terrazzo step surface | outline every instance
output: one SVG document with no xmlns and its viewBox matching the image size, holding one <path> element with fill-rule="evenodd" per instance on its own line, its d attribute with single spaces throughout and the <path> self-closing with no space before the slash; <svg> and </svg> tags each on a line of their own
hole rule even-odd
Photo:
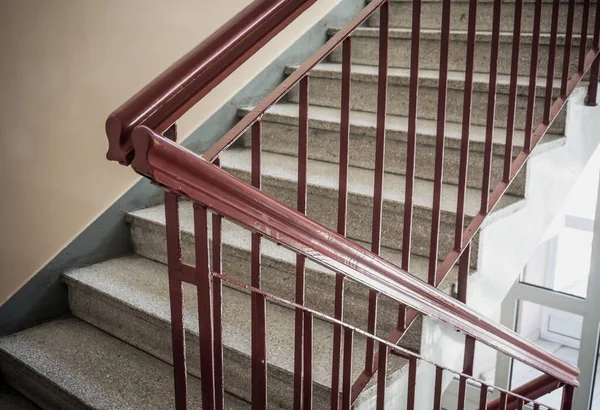
<svg viewBox="0 0 600 410">
<path fill-rule="evenodd" d="M 174 409 L 172 366 L 76 318 L 67 318 L 53 321 L 0 339 L 0 370 L 7 383 L 44 409 L 136 409 Z M 201 408 L 200 381 L 191 376 L 188 380 L 188 403 L 190 408 Z M 250 409 L 249 404 L 228 394 L 225 399 L 227 409 Z"/>
<path fill-rule="evenodd" d="M 407 28 L 412 28 L 412 0 L 391 0 L 390 5 L 390 27 Z M 440 29 L 442 14 L 442 0 L 423 0 L 421 11 L 421 29 Z M 468 30 L 469 0 L 453 0 L 451 8 L 451 29 L 456 30 Z M 477 0 L 477 30 L 492 31 L 494 0 Z M 502 1 L 500 26 L 502 31 L 512 31 L 514 26 L 515 0 L 506 0 Z M 535 5 L 535 0 L 524 0 L 522 11 L 522 29 L 524 33 L 533 32 L 533 24 Z M 551 25 L 552 0 L 543 0 L 541 19 L 541 33 L 549 33 Z M 575 33 L 580 34 L 583 11 L 583 0 L 576 0 L 573 19 Z M 560 4 L 558 32 L 562 34 L 566 31 L 568 0 L 560 0 Z M 596 1 L 592 0 L 590 10 L 590 16 L 588 22 L 588 33 L 592 33 L 595 19 Z M 368 20 L 371 26 L 379 26 L 379 17 L 378 13 Z"/>
<path fill-rule="evenodd" d="M 297 156 L 298 140 L 299 104 L 283 102 L 271 107 L 262 118 L 262 151 Z M 340 129 L 340 109 L 310 105 L 309 113 L 308 156 L 312 159 L 339 164 Z M 350 114 L 350 139 L 349 148 L 350 166 L 367 169 L 374 169 L 377 117 L 374 113 L 353 110 Z M 388 115 L 386 125 L 385 170 L 391 174 L 406 175 L 408 117 Z M 436 122 L 432 120 L 420 119 L 417 123 L 417 140 L 415 174 L 418 179 L 433 180 L 435 164 Z M 446 134 L 443 181 L 452 184 L 458 184 L 462 131 L 462 126 L 458 123 L 446 123 Z M 470 188 L 482 188 L 485 136 L 486 131 L 484 126 L 470 126 L 469 162 L 467 184 Z M 502 175 L 507 129 L 496 128 L 493 137 L 492 182 L 500 181 Z M 523 196 L 525 187 L 525 170 L 523 170 L 511 185 L 508 192 L 513 195 Z M 516 130 L 514 136 L 513 157 L 520 153 L 525 132 Z M 251 139 L 249 131 L 238 141 L 238 146 L 251 148 Z M 554 135 L 545 135 L 544 142 L 550 141 L 560 138 Z M 246 115 L 251 108 L 239 109 L 239 117 Z"/>
<path fill-rule="evenodd" d="M 336 164 L 310 159 L 307 164 L 308 174 L 308 186 L 307 215 L 314 220 L 334 230 L 337 223 L 338 174 L 339 168 Z M 374 171 L 351 167 L 348 171 L 348 202 L 347 233 L 348 237 L 364 242 L 371 242 Z M 292 207 L 296 205 L 297 187 L 297 158 L 291 156 L 265 152 L 262 156 L 262 188 L 264 192 Z M 403 226 L 405 177 L 400 175 L 384 174 L 382 227 L 381 240 L 382 245 L 392 249 L 401 249 L 402 244 Z M 414 183 L 413 206 L 412 254 L 429 257 L 433 190 L 433 181 L 415 179 Z M 450 250 L 453 243 L 456 216 L 457 186 L 444 184 L 442 191 L 439 250 L 437 258 L 443 258 Z M 222 167 L 235 176 L 245 181 L 250 181 L 251 171 L 251 151 L 247 149 L 228 149 L 221 157 Z M 465 226 L 470 222 L 471 218 L 479 212 L 481 192 L 468 187 L 465 203 Z M 502 199 L 498 210 L 507 207 L 516 210 L 521 199 L 506 194 Z M 473 242 L 473 254 L 477 256 L 478 240 Z M 472 265 L 476 266 L 476 258 L 472 258 Z"/>
<path fill-rule="evenodd" d="M 341 106 L 341 85 L 342 65 L 335 63 L 323 63 L 316 66 L 310 73 L 309 103 L 314 105 L 337 108 Z M 377 94 L 378 68 L 374 66 L 352 64 L 352 73 L 351 110 L 376 113 L 377 105 Z M 410 81 L 409 69 L 391 68 L 388 71 L 388 114 L 406 116 L 408 112 Z M 420 70 L 419 75 L 419 94 L 418 115 L 420 119 L 437 120 L 438 100 L 439 70 Z M 463 121 L 464 73 L 452 71 L 448 73 L 448 87 L 446 111 L 446 121 L 455 123 Z M 477 73 L 474 75 L 471 120 L 472 125 L 486 126 L 487 122 L 489 75 Z M 506 127 L 509 101 L 508 95 L 509 91 L 510 77 L 505 75 L 499 75 L 496 96 L 495 127 Z M 515 128 L 521 130 L 525 129 L 526 112 L 528 95 L 529 77 L 518 77 L 517 88 Z M 538 79 L 537 84 L 534 124 L 542 123 L 543 108 L 546 83 L 544 79 Z M 553 134 L 563 135 L 566 115 L 563 109 L 549 130 Z M 298 87 L 294 87 L 288 94 L 288 101 L 299 103 Z M 554 95 L 559 95 L 560 81 L 554 80 Z M 285 73 L 289 75 L 294 71 L 295 67 L 287 67 Z"/>
<path fill-rule="evenodd" d="M 70 307 L 75 316 L 165 361 L 171 362 L 170 332 L 169 284 L 166 266 L 138 256 L 131 256 L 105 262 L 67 273 L 64 278 L 69 287 Z M 223 287 L 222 323 L 225 389 L 229 392 L 247 400 L 251 400 L 251 300 L 249 294 L 227 287 Z M 268 398 L 270 406 L 285 409 L 293 400 L 293 387 L 295 311 L 267 302 L 267 328 Z M 330 399 L 331 367 L 333 336 L 333 325 L 316 318 L 313 323 L 313 384 L 315 408 L 327 408 Z M 185 283 L 183 289 L 188 371 L 195 376 L 199 376 L 198 323 L 198 309 L 196 287 Z M 365 338 L 356 333 L 354 340 L 353 377 L 357 377 L 363 369 Z M 407 361 L 394 358 L 390 364 L 389 377 L 394 379 L 402 375 Z M 363 397 L 376 394 L 372 387 L 363 392 Z"/>
<path fill-rule="evenodd" d="M 360 27 L 352 34 L 352 60 L 354 64 L 377 65 L 379 58 L 379 28 L 365 27 Z M 389 67 L 410 68 L 411 60 L 411 29 L 391 28 L 389 34 Z M 420 37 L 420 69 L 440 70 L 441 29 L 422 29 Z M 454 29 L 450 33 L 449 58 L 448 63 L 450 71 L 465 71 L 466 62 L 468 32 Z M 489 73 L 492 38 L 492 31 L 477 31 L 475 51 L 474 66 L 475 72 L 484 73 Z M 500 36 L 498 67 L 498 72 L 509 76 L 512 72 L 513 32 L 502 32 Z M 520 37 L 520 46 L 518 74 L 524 76 L 529 76 L 531 61 L 532 34 L 524 32 Z M 547 77 L 547 69 L 549 56 L 550 34 L 541 34 L 540 39 L 540 44 L 537 62 L 539 77 Z M 557 45 L 554 74 L 554 78 L 561 78 L 562 74 L 565 34 L 559 34 L 557 38 Z M 580 35 L 574 33 L 571 51 L 570 76 L 577 71 Z M 338 63 L 342 61 L 341 47 L 338 47 L 331 55 L 330 61 Z M 331 37 L 337 33 L 338 29 L 329 29 L 328 33 Z M 588 45 L 592 44 L 592 37 L 589 37 Z"/>
<path fill-rule="evenodd" d="M 130 225 L 134 253 L 159 262 L 166 263 L 165 209 L 163 204 L 155 207 L 140 210 L 128 214 L 127 219 Z M 266 291 L 288 300 L 295 300 L 296 254 L 268 240 L 263 240 L 262 244 L 261 271 L 262 288 Z M 222 227 L 223 261 L 223 271 L 226 276 L 243 283 L 250 283 L 251 255 L 251 235 L 249 231 L 230 222 L 223 220 Z M 305 304 L 309 307 L 330 316 L 334 316 L 335 292 L 335 273 L 309 260 L 306 264 Z M 351 280 L 346 280 L 344 298 L 344 321 L 366 331 L 368 316 L 365 308 L 368 304 L 369 288 Z M 191 203 L 187 201 L 180 201 L 179 209 L 180 213 L 182 260 L 187 263 L 194 264 L 194 232 L 193 211 Z M 385 336 L 397 326 L 398 303 L 381 295 L 379 299 L 377 335 Z M 410 327 L 399 344 L 416 352 L 420 347 L 420 325 L 416 324 Z M 410 271 L 421 279 L 426 281 L 428 260 L 412 254 Z M 399 266 L 401 262 L 401 252 L 383 247 L 382 257 Z M 448 294 L 451 290 L 451 285 L 457 281 L 457 269 L 453 269 L 441 287 Z M 367 243 L 360 243 L 367 248 Z"/>
</svg>

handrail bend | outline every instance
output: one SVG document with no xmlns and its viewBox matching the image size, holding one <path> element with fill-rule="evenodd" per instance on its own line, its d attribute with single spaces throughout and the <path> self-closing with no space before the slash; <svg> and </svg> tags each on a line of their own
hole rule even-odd
<svg viewBox="0 0 600 410">
<path fill-rule="evenodd" d="M 179 118 L 268 42 L 313 4 L 317 0 L 255 0 L 218 30 L 162 73 L 113 112 L 106 121 L 106 132 L 109 142 L 107 158 L 128 165 L 133 157 L 133 146 L 129 135 L 137 125 L 145 125 L 162 134 Z"/>
</svg>

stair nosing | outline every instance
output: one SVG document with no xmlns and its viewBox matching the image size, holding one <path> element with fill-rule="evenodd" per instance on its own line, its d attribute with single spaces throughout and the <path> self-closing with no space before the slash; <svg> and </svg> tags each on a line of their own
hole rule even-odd
<svg viewBox="0 0 600 410">
<path fill-rule="evenodd" d="M 311 78 L 317 78 L 337 80 L 341 80 L 342 68 L 342 63 L 322 62 L 315 66 L 310 73 Z M 353 81 L 373 83 L 378 80 L 378 67 L 364 64 L 352 64 L 351 74 Z M 409 68 L 388 67 L 388 84 L 392 86 L 409 86 L 411 81 Z M 439 70 L 429 69 L 419 69 L 419 88 L 436 88 L 439 81 Z M 465 71 L 448 70 L 448 89 L 464 91 Z M 483 73 L 475 73 L 473 79 L 473 92 L 487 93 L 489 88 L 489 74 Z M 510 75 L 498 73 L 496 94 L 505 95 L 509 94 Z M 517 95 L 527 97 L 529 89 L 529 76 L 519 75 L 517 79 Z M 536 83 L 536 95 L 540 98 L 545 96 L 546 82 L 545 77 L 538 77 Z M 299 66 L 286 66 L 283 72 L 287 75 L 292 74 Z M 553 80 L 553 92 L 560 90 L 560 79 Z"/>
<path fill-rule="evenodd" d="M 309 105 L 309 128 L 340 132 L 340 110 L 332 107 Z M 277 103 L 266 111 L 263 116 L 263 122 L 297 126 L 299 117 L 299 104 L 294 102 Z M 376 138 L 377 113 L 355 110 L 350 110 L 350 133 Z M 407 142 L 408 124 L 408 117 L 402 115 L 388 114 L 386 124 L 386 140 L 393 140 L 401 142 Z M 435 146 L 437 134 L 435 120 L 417 118 L 417 145 Z M 471 124 L 469 136 L 470 146 L 470 152 L 484 152 L 487 127 Z M 462 137 L 462 124 L 456 122 L 446 121 L 446 148 L 460 149 Z M 495 127 L 493 136 L 494 154 L 504 155 L 507 128 Z M 524 136 L 524 130 L 514 130 L 514 137 L 513 150 L 521 149 Z M 241 118 L 251 112 L 254 107 L 245 107 L 238 109 L 238 116 Z M 550 134 L 544 140 L 561 138 L 557 135 Z M 428 124 L 424 131 L 422 124 Z M 356 121 L 357 116 L 362 118 Z M 292 108 L 287 110 L 287 106 Z"/>
<path fill-rule="evenodd" d="M 408 40 L 412 37 L 412 29 L 401 27 L 389 27 L 389 39 Z M 371 38 L 379 38 L 380 27 L 366 27 L 358 27 L 352 34 L 353 37 Z M 440 41 L 442 29 L 420 29 L 420 41 L 427 40 Z M 468 31 L 461 29 L 450 29 L 450 42 L 454 41 L 467 42 Z M 491 43 L 493 32 L 488 30 L 477 30 L 476 35 L 476 43 Z M 514 33 L 510 31 L 501 31 L 499 38 L 501 43 L 513 44 Z M 527 32 L 522 32 L 520 38 L 520 44 L 524 44 L 531 45 L 533 41 L 533 33 Z M 539 41 L 541 46 L 550 45 L 551 33 L 541 32 Z M 563 46 L 566 38 L 566 33 L 559 33 L 557 35 L 557 46 Z M 578 32 L 572 34 L 573 47 L 577 47 L 581 36 Z M 339 32 L 340 28 L 328 28 L 327 32 L 328 36 L 333 36 Z M 587 40 L 591 41 L 594 37 L 589 35 Z"/>
</svg>

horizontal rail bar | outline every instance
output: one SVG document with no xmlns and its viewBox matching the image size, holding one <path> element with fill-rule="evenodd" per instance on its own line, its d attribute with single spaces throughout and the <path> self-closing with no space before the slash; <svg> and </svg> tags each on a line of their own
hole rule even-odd
<svg viewBox="0 0 600 410">
<path fill-rule="evenodd" d="M 386 346 L 391 354 L 415 362 L 420 361 L 436 367 L 437 369 L 436 373 L 441 373 L 447 371 L 466 379 L 472 383 L 476 383 L 483 386 L 484 382 L 471 375 L 448 368 L 437 364 L 425 358 L 414 352 L 371 334 L 361 329 L 339 320 L 320 312 L 275 295 L 261 289 L 256 288 L 213 271 L 214 276 L 234 286 L 245 290 L 249 292 L 260 294 L 273 301 L 290 307 L 299 309 L 304 312 L 309 313 L 315 317 L 324 321 L 328 321 L 336 325 L 340 325 L 344 330 L 344 335 L 356 333 L 361 335 L 367 338 L 371 338 L 377 342 Z M 518 394 L 492 385 L 490 387 L 499 392 L 503 392 L 536 405 L 536 402 Z M 183 268 L 191 270 L 196 269 L 192 266 L 183 264 Z M 349 345 L 344 341 L 344 346 Z"/>
<path fill-rule="evenodd" d="M 515 333 L 496 324 L 440 291 L 424 283 L 414 276 L 291 208 L 238 179 L 188 150 L 162 137 L 146 127 L 137 127 L 132 136 L 136 153 L 132 166 L 137 172 L 148 177 L 177 194 L 205 205 L 230 220 L 266 237 L 295 252 L 303 255 L 329 269 L 341 273 L 366 286 L 438 320 L 445 322 L 493 348 L 558 379 L 567 384 L 578 386 L 578 369 L 556 358 Z"/>
<path fill-rule="evenodd" d="M 106 121 L 106 132 L 109 142 L 107 158 L 128 165 L 132 159 L 133 151 L 130 134 L 137 125 L 145 125 L 161 134 L 179 118 L 268 42 L 313 4 L 317 0 L 255 0 L 214 33 L 167 69 L 113 112 Z"/>
<path fill-rule="evenodd" d="M 284 96 L 295 86 L 299 83 L 301 79 L 332 52 L 360 26 L 372 15 L 388 0 L 373 0 L 364 8 L 348 23 L 340 30 L 325 44 L 304 63 L 289 76 L 274 90 L 266 97 L 228 132 L 212 146 L 207 152 L 203 154 L 203 158 L 210 161 L 219 156 L 221 152 L 229 147 L 259 118 L 272 106 L 276 103 Z"/>
</svg>

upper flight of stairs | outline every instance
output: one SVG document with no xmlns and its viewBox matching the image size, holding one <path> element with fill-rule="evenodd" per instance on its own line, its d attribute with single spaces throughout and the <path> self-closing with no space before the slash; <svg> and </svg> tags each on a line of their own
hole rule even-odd
<svg viewBox="0 0 600 410">
<path fill-rule="evenodd" d="M 172 368 L 164 205 L 127 214 L 134 254 L 64 273 L 72 316 L 0 339 L 0 371 L 7 383 L 43 409 L 64 408 L 91 409 L 173 409 Z M 353 34 L 352 85 L 348 214 L 348 237 L 369 249 L 371 238 L 377 99 L 378 19 L 377 15 Z M 383 208 L 382 256 L 399 266 L 401 260 L 405 181 L 410 52 L 411 0 L 391 1 L 389 90 Z M 423 280 L 427 279 L 436 134 L 441 0 L 425 0 L 422 8 L 421 61 L 414 200 L 413 244 L 410 271 Z M 308 193 L 308 216 L 335 230 L 337 219 L 341 69 L 339 49 L 310 73 Z M 454 232 L 461 132 L 468 0 L 452 1 L 452 25 L 440 244 L 439 258 L 443 258 L 450 249 Z M 297 187 L 298 93 L 293 89 L 286 99 L 268 110 L 263 119 L 263 188 L 266 193 L 295 208 Z M 250 297 L 246 292 L 225 285 L 223 292 L 223 335 L 225 370 L 226 408 L 249 408 L 251 378 L 250 367 Z M 479 211 L 482 182 L 491 30 L 492 0 L 480 0 L 465 225 Z M 293 398 L 294 311 L 276 303 L 267 304 L 267 347 L 270 407 L 287 409 Z M 504 158 L 512 36 L 513 2 L 503 1 L 496 118 L 493 145 L 492 181 L 500 180 Z M 294 300 L 295 255 L 272 242 L 262 241 L 263 289 L 285 298 Z M 315 408 L 329 407 L 333 326 L 316 318 L 314 328 L 314 394 Z M 223 224 L 223 271 L 228 277 L 249 284 L 251 251 L 249 232 L 226 220 Z M 192 409 L 200 403 L 197 300 L 194 286 L 184 286 L 189 396 Z M 309 260 L 306 275 L 306 305 L 328 315 L 333 315 L 335 275 Z M 366 329 L 368 288 L 346 280 L 343 320 Z M 221 157 L 223 168 L 239 178 L 250 181 L 250 138 L 246 135 Z M 525 168 L 512 185 L 489 223 L 502 223 L 502 217 L 523 205 L 526 183 Z M 180 216 L 183 262 L 195 263 L 192 204 L 180 202 Z M 519 65 L 517 116 L 513 155 L 522 147 L 529 64 Z M 379 303 L 377 334 L 384 337 L 397 324 L 398 304 L 381 296 Z M 533 1 L 524 0 L 521 58 L 529 62 Z M 538 108 L 544 96 L 548 35 L 542 34 L 537 87 Z M 415 351 L 421 347 L 421 321 L 417 320 L 399 343 Z M 353 372 L 357 377 L 364 367 L 364 338 L 355 337 Z M 563 110 L 545 140 L 563 139 L 566 117 Z M 393 355 L 389 360 L 390 380 L 403 376 L 406 363 Z M 458 276 L 454 268 L 440 288 L 449 294 Z M 559 79 L 564 36 L 560 34 L 555 77 Z M 478 240 L 474 242 L 472 270 L 477 268 Z M 374 397 L 373 380 L 360 399 Z M 549 27 L 550 16 L 546 5 L 541 27 Z M 577 28 L 582 6 L 577 2 L 575 24 Z M 239 107 L 240 118 L 252 107 Z M 333 35 L 338 28 L 330 27 L 327 34 Z M 560 29 L 564 31 L 563 6 Z M 534 123 L 541 121 L 539 108 Z M 295 67 L 287 67 L 285 73 L 289 75 Z M 554 81 L 555 96 L 560 85 Z"/>
</svg>

